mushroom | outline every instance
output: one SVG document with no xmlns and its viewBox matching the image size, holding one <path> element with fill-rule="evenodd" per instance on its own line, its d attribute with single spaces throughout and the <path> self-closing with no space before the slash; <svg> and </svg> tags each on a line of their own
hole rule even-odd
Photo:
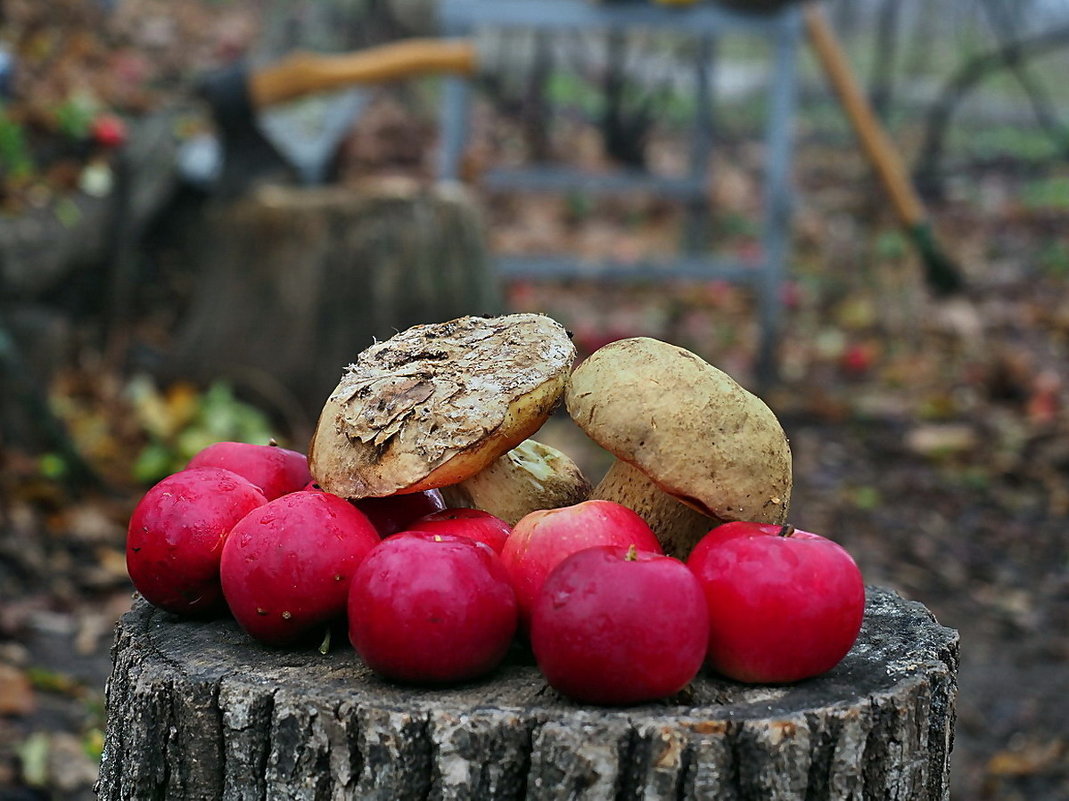
<svg viewBox="0 0 1069 801">
<path fill-rule="evenodd" d="M 449 507 L 474 507 L 490 513 L 512 525 L 529 512 L 577 504 L 589 497 L 591 485 L 571 458 L 557 449 L 532 439 L 528 439 L 499 457 L 483 470 L 472 477 L 452 486 L 443 488 L 442 494 Z"/>
<path fill-rule="evenodd" d="M 541 427 L 560 398 L 576 354 L 566 330 L 548 316 L 534 314 L 515 314 L 496 317 L 464 317 L 442 323 L 418 325 L 365 349 L 347 369 L 323 407 L 309 450 L 309 465 L 313 478 L 324 490 L 352 499 L 416 492 L 455 484 L 476 474 Z"/>
<path fill-rule="evenodd" d="M 597 350 L 574 370 L 564 397 L 569 413 L 586 434 L 616 457 L 616 461 L 593 491 L 590 498 L 616 501 L 637 511 L 651 526 L 667 553 L 684 559 L 698 539 L 719 523 L 740 520 L 782 524 L 787 517 L 792 483 L 791 454 L 784 431 L 768 406 L 721 371 L 684 349 L 648 337 L 618 340 Z"/>
</svg>

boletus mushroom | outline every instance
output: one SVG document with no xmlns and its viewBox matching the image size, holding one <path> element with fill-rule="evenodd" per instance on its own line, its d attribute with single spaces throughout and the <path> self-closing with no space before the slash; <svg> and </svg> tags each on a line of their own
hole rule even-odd
<svg viewBox="0 0 1069 801">
<path fill-rule="evenodd" d="M 718 523 L 740 520 L 782 524 L 787 518 L 792 482 L 791 452 L 784 431 L 768 405 L 719 370 L 687 350 L 650 338 L 633 338 L 616 341 L 597 350 L 574 370 L 564 397 L 570 415 L 585 433 L 617 458 L 590 498 L 616 501 L 635 510 L 648 522 L 668 554 L 684 559 L 698 540 Z"/>
<path fill-rule="evenodd" d="M 442 494 L 448 506 L 477 508 L 490 513 L 512 525 L 525 515 L 533 511 L 573 505 L 588 499 L 591 485 L 574 461 L 560 450 L 532 439 L 527 439 L 500 456 L 479 473 L 455 485 L 442 488 Z"/>
<path fill-rule="evenodd" d="M 532 434 L 544 423 L 562 394 L 576 354 L 568 334 L 560 324 L 545 315 L 517 314 L 494 317 L 464 317 L 446 322 L 414 326 L 360 352 L 324 405 L 309 450 L 309 466 L 314 480 L 326 491 L 351 499 L 415 492 L 452 485 L 471 477 Z"/>
</svg>

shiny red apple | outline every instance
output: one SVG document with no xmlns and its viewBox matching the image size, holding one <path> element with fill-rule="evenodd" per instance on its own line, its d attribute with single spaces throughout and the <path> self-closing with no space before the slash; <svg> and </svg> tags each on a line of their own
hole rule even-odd
<svg viewBox="0 0 1069 801">
<path fill-rule="evenodd" d="M 321 491 L 300 491 L 283 495 L 248 514 L 235 524 L 222 550 L 220 573 L 223 593 L 234 618 L 253 638 L 272 646 L 285 646 L 322 637 L 325 626 L 344 615 L 350 582 L 360 562 L 381 541 L 368 519 L 345 500 Z"/>
<path fill-rule="evenodd" d="M 724 676 L 749 683 L 787 683 L 818 675 L 832 669 L 849 652 L 860 630 L 865 606 L 865 590 L 861 572 L 848 552 L 834 541 L 793 527 L 734 521 L 714 528 L 695 547 L 686 562 L 703 587 L 709 615 L 708 665 Z"/>
<path fill-rule="evenodd" d="M 599 545 L 634 546 L 640 551 L 663 554 L 660 544 L 651 529 L 639 515 L 627 507 L 610 501 L 591 500 L 570 506 L 532 512 L 517 521 L 501 553 L 501 557 L 517 595 L 522 624 L 527 626 L 538 594 L 547 576 L 563 559 L 578 551 Z"/>
<path fill-rule="evenodd" d="M 500 560 L 490 547 L 461 536 L 423 532 L 402 532 L 382 541 L 366 558 L 353 578 L 348 599 L 349 639 L 368 667 L 390 680 L 414 683 L 445 684 L 476 678 L 493 670 L 505 656 L 517 628 L 516 598 Z"/>
<path fill-rule="evenodd" d="M 615 546 L 600 546 L 579 551 L 563 560 L 547 577 L 534 605 L 530 632 L 531 646 L 540 670 L 554 689 L 578 701 L 601 704 L 632 704 L 664 698 L 681 691 L 696 676 L 705 659 L 709 628 L 704 596 L 696 577 L 682 562 L 664 555 Z"/>
<path fill-rule="evenodd" d="M 499 555 L 502 551 L 511 531 L 511 526 L 503 520 L 485 511 L 471 508 L 451 508 L 440 510 L 424 516 L 408 524 L 406 530 L 463 536 L 488 545 Z"/>
<path fill-rule="evenodd" d="M 259 487 L 269 501 L 288 493 L 303 489 L 311 479 L 306 456 L 302 453 L 273 445 L 262 445 L 249 443 L 224 441 L 214 443 L 201 450 L 189 462 L 186 468 L 217 467 L 233 471 Z"/>
<path fill-rule="evenodd" d="M 135 588 L 153 605 L 180 615 L 211 615 L 225 610 L 220 582 L 220 559 L 224 544 L 233 526 L 248 513 L 266 503 L 263 493 L 244 478 L 228 470 L 208 467 L 184 470 L 165 478 L 148 490 L 135 507 L 129 522 L 126 546 L 127 569 Z"/>
</svg>

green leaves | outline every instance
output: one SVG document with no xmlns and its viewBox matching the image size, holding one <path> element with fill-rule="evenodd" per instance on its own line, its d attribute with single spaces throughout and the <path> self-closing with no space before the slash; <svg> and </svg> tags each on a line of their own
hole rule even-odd
<svg viewBox="0 0 1069 801">
<path fill-rule="evenodd" d="M 141 425 L 148 437 L 131 468 L 133 478 L 142 483 L 152 483 L 183 467 L 193 455 L 208 445 L 218 441 L 235 441 L 265 444 L 276 435 L 266 414 L 235 396 L 229 384 L 219 381 L 200 392 L 190 385 L 179 383 L 161 392 L 147 376 L 133 378 L 127 388 L 127 396 Z"/>
<path fill-rule="evenodd" d="M 14 179 L 23 179 L 31 174 L 34 166 L 23 126 L 10 117 L 6 109 L 0 106 L 0 174 L 5 174 Z"/>
</svg>

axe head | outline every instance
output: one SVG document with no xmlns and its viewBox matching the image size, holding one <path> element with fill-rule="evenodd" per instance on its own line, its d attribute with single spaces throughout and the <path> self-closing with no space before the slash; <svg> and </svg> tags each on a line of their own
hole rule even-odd
<svg viewBox="0 0 1069 801">
<path fill-rule="evenodd" d="M 248 69 L 244 62 L 203 76 L 197 85 L 197 95 L 207 103 L 216 126 L 222 153 L 222 168 L 215 187 L 217 196 L 228 198 L 238 197 L 256 185 L 267 182 L 291 184 L 295 182 L 295 172 L 292 166 L 263 134 L 257 124 L 257 111 L 252 104 L 248 89 Z"/>
</svg>

